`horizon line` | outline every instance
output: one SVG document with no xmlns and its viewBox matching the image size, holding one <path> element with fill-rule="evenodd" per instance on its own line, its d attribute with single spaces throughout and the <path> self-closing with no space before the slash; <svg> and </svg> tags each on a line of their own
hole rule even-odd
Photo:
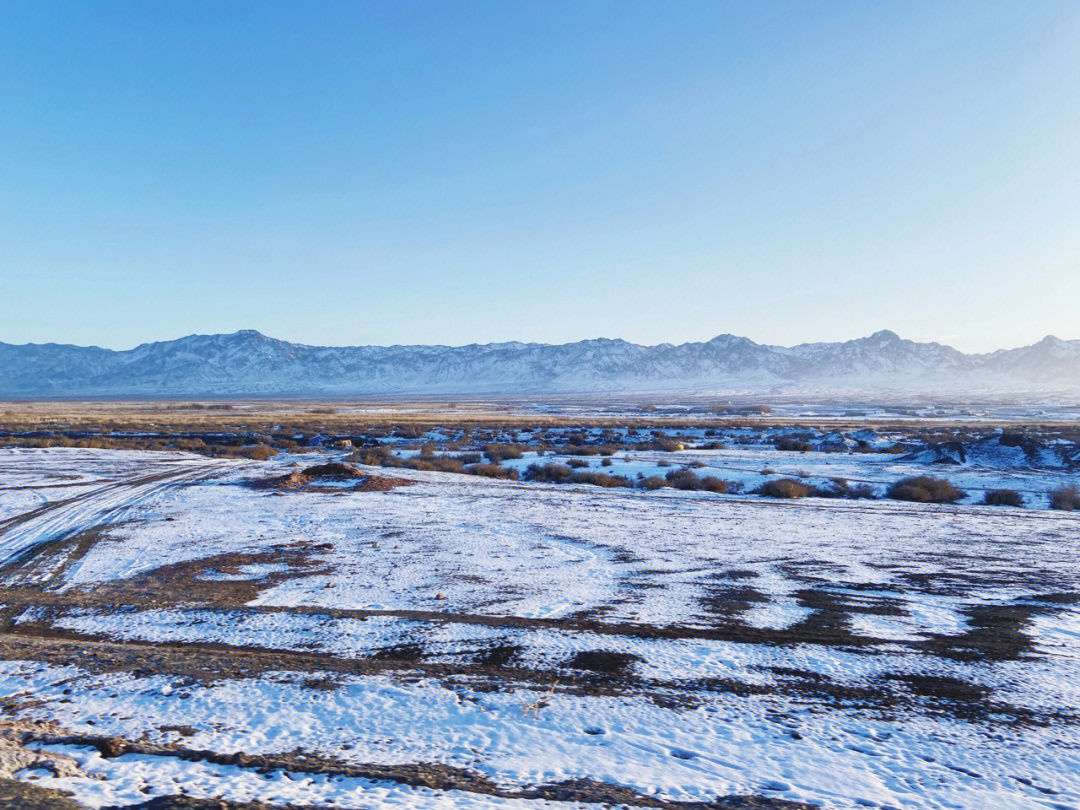
<svg viewBox="0 0 1080 810">
<path fill-rule="evenodd" d="M 80 349 L 94 349 L 105 352 L 120 353 L 130 352 L 146 346 L 178 342 L 194 338 L 227 338 L 250 334 L 265 339 L 313 349 L 397 348 L 446 348 L 453 349 L 510 345 L 560 347 L 593 342 L 623 343 L 644 348 L 673 347 L 708 344 L 721 338 L 735 338 L 766 348 L 791 349 L 814 345 L 838 345 L 880 337 L 888 337 L 914 344 L 943 347 L 967 356 L 983 356 L 1030 347 L 1048 341 L 1071 343 L 1080 341 L 1076 338 L 1062 338 L 1049 334 L 1033 342 L 1011 347 L 1003 347 L 983 352 L 965 352 L 939 340 L 919 340 L 903 337 L 894 331 L 886 328 L 863 336 L 841 340 L 826 340 L 806 341 L 791 345 L 759 342 L 749 337 L 726 332 L 718 334 L 706 340 L 686 341 L 680 343 L 664 342 L 652 344 L 638 343 L 621 338 L 611 338 L 602 336 L 555 343 L 536 341 L 508 340 L 457 344 L 430 343 L 344 344 L 332 345 L 308 343 L 273 337 L 256 329 L 246 328 L 228 332 L 190 333 L 173 339 L 145 341 L 129 348 L 117 349 L 91 344 L 62 343 L 57 341 L 14 343 L 0 341 L 0 345 L 14 347 L 45 347 L 52 346 Z"/>
</svg>

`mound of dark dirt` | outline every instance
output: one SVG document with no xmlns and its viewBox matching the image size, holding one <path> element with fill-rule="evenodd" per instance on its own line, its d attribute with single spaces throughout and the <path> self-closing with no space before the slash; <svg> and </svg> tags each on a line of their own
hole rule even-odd
<svg viewBox="0 0 1080 810">
<path fill-rule="evenodd" d="M 411 480 L 392 477 L 369 475 L 362 481 L 352 488 L 352 491 L 367 492 L 382 492 L 389 491 L 398 487 L 413 485 L 415 482 Z"/>
<path fill-rule="evenodd" d="M 308 467 L 303 470 L 301 474 L 309 478 L 331 480 L 342 480 L 357 479 L 367 477 L 364 473 L 352 465 L 338 462 L 331 462 Z"/>
<path fill-rule="evenodd" d="M 254 480 L 248 483 L 255 489 L 323 491 L 336 491 L 385 492 L 401 486 L 411 485 L 415 482 L 405 479 L 380 476 L 368 474 L 351 465 L 338 462 L 332 462 L 312 466 L 283 475 Z M 353 487 L 327 486 L 350 481 L 356 481 Z"/>
</svg>

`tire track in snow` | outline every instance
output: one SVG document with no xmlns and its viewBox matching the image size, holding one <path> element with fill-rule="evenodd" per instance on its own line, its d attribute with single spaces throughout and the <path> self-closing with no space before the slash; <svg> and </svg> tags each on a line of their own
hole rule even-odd
<svg viewBox="0 0 1080 810">
<path fill-rule="evenodd" d="M 0 522 L 0 564 L 10 565 L 38 550 L 45 545 L 97 527 L 121 521 L 136 507 L 172 488 L 191 484 L 217 476 L 226 470 L 234 468 L 232 464 L 217 462 L 209 465 L 189 465 L 115 482 L 63 500 L 52 502 Z"/>
</svg>

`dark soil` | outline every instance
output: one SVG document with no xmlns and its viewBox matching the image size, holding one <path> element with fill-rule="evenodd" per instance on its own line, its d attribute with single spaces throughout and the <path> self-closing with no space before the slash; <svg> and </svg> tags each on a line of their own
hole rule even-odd
<svg viewBox="0 0 1080 810">
<path fill-rule="evenodd" d="M 175 745 L 162 745 L 107 736 L 86 734 L 60 735 L 42 733 L 31 735 L 34 740 L 46 744 L 85 746 L 97 749 L 103 757 L 110 758 L 131 754 L 177 758 L 188 762 L 205 762 L 266 772 L 279 771 L 393 782 L 413 787 L 441 790 L 456 790 L 504 798 L 536 799 L 660 808 L 664 810 L 709 810 L 765 808 L 776 810 L 808 810 L 808 805 L 755 796 L 729 796 L 708 803 L 668 801 L 641 793 L 631 788 L 588 779 L 571 780 L 517 790 L 501 788 L 486 776 L 463 768 L 431 763 L 414 763 L 387 765 L 373 763 L 357 764 L 299 750 L 278 754 L 221 753 Z M 149 810 L 215 810 L 223 806 L 229 810 L 259 810 L 267 805 L 221 803 L 217 799 L 194 803 L 190 799 L 160 797 L 138 806 Z M 79 805 L 60 805 L 55 810 L 71 810 Z M 39 805 L 45 810 L 54 810 L 54 805 Z"/>
<path fill-rule="evenodd" d="M 366 473 L 351 465 L 337 462 L 332 462 L 312 466 L 283 475 L 251 480 L 248 485 L 256 489 L 284 491 L 345 492 L 353 491 L 368 492 L 385 492 L 399 487 L 412 485 L 416 482 L 406 479 L 374 475 Z M 347 482 L 355 482 L 352 487 L 345 488 L 326 485 L 331 482 Z"/>
<path fill-rule="evenodd" d="M 641 660 L 638 656 L 628 653 L 624 653 L 602 650 L 579 651 L 561 666 L 567 668 L 592 673 L 604 679 L 621 679 L 629 677 L 632 673 L 633 665 Z"/>
<path fill-rule="evenodd" d="M 1060 604 L 1050 603 L 1037 604 L 1024 601 L 1011 604 L 995 605 L 970 605 L 961 610 L 968 620 L 968 627 L 963 633 L 951 635 L 936 634 L 925 643 L 926 649 L 935 655 L 962 660 L 983 660 L 992 661 L 1015 660 L 1034 654 L 1034 647 L 1031 636 L 1025 631 L 1033 618 L 1044 615 L 1051 615 L 1060 609 Z"/>
<path fill-rule="evenodd" d="M 43 788 L 27 782 L 0 778 L 0 810 L 84 810 L 83 806 L 70 797 L 68 793 L 56 790 Z"/>
</svg>

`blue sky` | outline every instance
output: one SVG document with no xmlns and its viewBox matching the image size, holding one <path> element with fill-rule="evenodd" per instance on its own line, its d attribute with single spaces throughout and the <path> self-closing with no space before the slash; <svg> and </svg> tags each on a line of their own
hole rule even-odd
<svg viewBox="0 0 1080 810">
<path fill-rule="evenodd" d="M 1080 339 L 1080 4 L 1073 2 L 508 2 L 25 2 L 7 0 L 0 13 L 0 341 L 89 343 L 117 348 L 190 334 L 254 328 L 280 338 L 320 344 L 461 343 L 516 339 L 559 342 L 602 336 L 645 342 L 704 340 L 727 331 L 771 343 L 847 339 L 885 328 L 978 351 L 1030 343 L 1048 333 Z"/>
</svg>

